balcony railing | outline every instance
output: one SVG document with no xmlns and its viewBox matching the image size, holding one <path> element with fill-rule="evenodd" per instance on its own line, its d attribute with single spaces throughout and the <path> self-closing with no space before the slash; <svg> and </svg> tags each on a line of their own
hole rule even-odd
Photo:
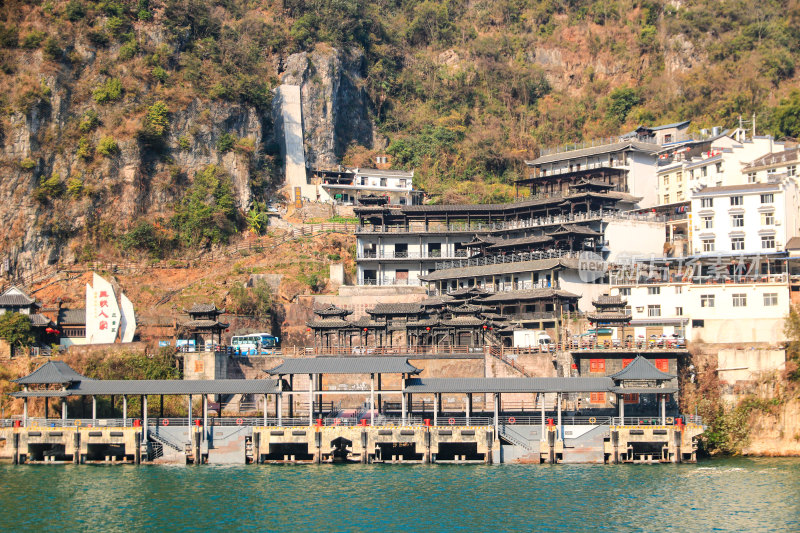
<svg viewBox="0 0 800 533">
<path fill-rule="evenodd" d="M 441 251 L 406 252 L 386 251 L 382 252 L 370 251 L 362 251 L 357 257 L 357 259 L 442 259 L 440 258 L 449 259 L 466 258 L 470 256 L 466 250 L 459 250 L 454 252 L 447 252 L 443 255 Z"/>
<path fill-rule="evenodd" d="M 679 283 L 701 285 L 757 284 L 762 283 L 776 284 L 781 283 L 788 283 L 789 279 L 787 274 L 753 275 L 716 275 L 694 276 L 683 276 L 676 274 L 663 275 L 655 277 L 617 275 L 612 274 L 610 277 L 610 285 L 617 286 L 654 285 L 658 284 Z"/>
<path fill-rule="evenodd" d="M 496 264 L 511 263 L 543 259 L 562 258 L 578 258 L 581 252 L 577 251 L 552 250 L 546 251 L 539 251 L 481 257 L 477 257 L 459 260 L 437 262 L 435 267 L 437 271 L 453 268 L 460 268 L 474 266 L 483 266 Z"/>
<path fill-rule="evenodd" d="M 359 278 L 359 285 L 374 286 L 422 286 L 422 282 L 418 279 L 390 278 L 392 277 L 381 277 L 379 278 Z"/>
</svg>

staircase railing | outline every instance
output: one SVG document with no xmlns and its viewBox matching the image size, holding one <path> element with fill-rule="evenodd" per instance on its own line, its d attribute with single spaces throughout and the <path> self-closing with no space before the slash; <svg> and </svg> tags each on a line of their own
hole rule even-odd
<svg viewBox="0 0 800 533">
<path fill-rule="evenodd" d="M 518 432 L 512 429 L 508 425 L 502 424 L 498 427 L 500 436 L 513 443 L 514 445 L 519 446 L 529 451 L 533 451 L 533 448 L 531 447 L 527 438 Z"/>
</svg>

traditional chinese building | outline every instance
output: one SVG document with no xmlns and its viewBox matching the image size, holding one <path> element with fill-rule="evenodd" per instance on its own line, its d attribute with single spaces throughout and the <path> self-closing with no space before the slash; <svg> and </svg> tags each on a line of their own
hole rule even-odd
<svg viewBox="0 0 800 533">
<path fill-rule="evenodd" d="M 225 309 L 218 309 L 214 303 L 209 304 L 195 304 L 188 310 L 183 311 L 189 315 L 189 320 L 180 324 L 181 329 L 186 338 L 190 338 L 194 340 L 195 346 L 199 346 L 213 343 L 215 335 L 217 344 L 222 344 L 222 332 L 228 330 L 229 323 L 224 323 L 219 320 L 220 315 L 225 314 Z"/>
</svg>

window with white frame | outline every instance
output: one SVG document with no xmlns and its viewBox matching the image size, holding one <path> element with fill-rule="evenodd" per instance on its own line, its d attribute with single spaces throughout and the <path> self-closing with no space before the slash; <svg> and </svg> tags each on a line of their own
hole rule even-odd
<svg viewBox="0 0 800 533">
<path fill-rule="evenodd" d="M 791 165 L 787 166 L 787 175 L 790 176 L 796 176 L 796 165 Z"/>
<path fill-rule="evenodd" d="M 682 191 L 678 191 L 677 194 L 677 201 L 683 201 L 684 199 L 684 192 Z"/>
<path fill-rule="evenodd" d="M 735 251 L 745 250 L 744 249 L 744 237 L 732 237 L 731 240 L 731 249 Z"/>
<path fill-rule="evenodd" d="M 743 196 L 739 195 L 735 195 L 737 196 L 731 196 L 730 199 L 730 205 L 733 206 L 739 206 L 743 205 Z"/>
<path fill-rule="evenodd" d="M 704 229 L 712 229 L 713 227 L 713 216 L 702 216 L 701 219 L 701 227 Z"/>
<path fill-rule="evenodd" d="M 667 175 L 666 174 L 663 178 L 663 184 L 666 186 L 670 185 L 669 184 L 669 176 Z"/>
<path fill-rule="evenodd" d="M 764 306 L 778 306 L 778 293 L 764 293 L 763 296 Z"/>
<path fill-rule="evenodd" d="M 704 239 L 700 242 L 702 242 L 702 246 L 703 252 L 711 252 L 715 250 L 715 240 L 713 239 Z"/>
<path fill-rule="evenodd" d="M 660 287 L 656 286 L 657 287 L 648 287 L 648 295 L 659 295 L 660 293 Z"/>
<path fill-rule="evenodd" d="M 731 216 L 731 223 L 732 227 L 744 227 L 744 215 L 742 214 L 735 214 Z"/>
<path fill-rule="evenodd" d="M 683 292 L 683 287 L 679 285 L 678 285 L 676 286 L 675 287 L 675 294 L 682 294 Z"/>
<path fill-rule="evenodd" d="M 756 183 L 757 179 L 757 174 L 754 172 L 747 174 L 747 182 L 750 183 Z"/>
<path fill-rule="evenodd" d="M 670 198 L 669 194 L 664 194 L 663 199 L 663 203 L 666 204 L 670 203 Z"/>
<path fill-rule="evenodd" d="M 701 175 L 702 177 L 706 177 L 708 172 L 706 165 L 701 168 Z"/>
<path fill-rule="evenodd" d="M 769 193 L 767 194 L 761 194 L 760 197 L 761 203 L 764 204 L 773 203 L 774 201 L 774 195 L 773 193 Z"/>
<path fill-rule="evenodd" d="M 705 295 L 701 295 L 700 300 L 700 306 L 703 308 L 710 308 L 715 307 L 715 295 L 711 294 L 707 294 Z"/>
<path fill-rule="evenodd" d="M 631 288 L 629 287 L 625 288 L 620 288 L 619 291 L 619 295 L 622 296 L 630 296 L 631 294 Z"/>
<path fill-rule="evenodd" d="M 676 306 L 675 311 L 676 316 L 683 316 L 683 307 L 677 307 Z"/>
<path fill-rule="evenodd" d="M 713 207 L 713 198 L 702 198 L 701 201 L 701 207 L 704 208 L 709 208 Z"/>
<path fill-rule="evenodd" d="M 661 315 L 661 306 L 659 305 L 648 305 L 647 308 L 648 313 L 648 317 L 660 317 Z"/>
<path fill-rule="evenodd" d="M 766 235 L 761 237 L 762 250 L 763 249 L 771 249 L 775 248 L 775 236 L 773 235 Z"/>
<path fill-rule="evenodd" d="M 774 225 L 775 222 L 774 217 L 774 212 L 772 211 L 767 211 L 769 212 L 765 212 L 761 213 L 761 222 L 763 226 L 770 226 Z"/>
<path fill-rule="evenodd" d="M 747 301 L 746 294 L 742 293 L 732 294 L 732 301 L 733 307 L 744 307 L 747 305 Z"/>
<path fill-rule="evenodd" d="M 722 162 L 717 162 L 716 165 L 716 173 L 722 173 Z"/>
</svg>

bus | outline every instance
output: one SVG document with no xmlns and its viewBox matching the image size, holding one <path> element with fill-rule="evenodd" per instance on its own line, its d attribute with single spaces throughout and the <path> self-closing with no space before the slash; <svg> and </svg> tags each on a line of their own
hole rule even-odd
<svg viewBox="0 0 800 533">
<path fill-rule="evenodd" d="M 254 333 L 243 335 L 233 336 L 231 339 L 231 348 L 233 352 L 242 355 L 255 355 L 261 353 L 267 353 L 277 348 L 279 344 L 279 337 L 266 333 Z"/>
</svg>

